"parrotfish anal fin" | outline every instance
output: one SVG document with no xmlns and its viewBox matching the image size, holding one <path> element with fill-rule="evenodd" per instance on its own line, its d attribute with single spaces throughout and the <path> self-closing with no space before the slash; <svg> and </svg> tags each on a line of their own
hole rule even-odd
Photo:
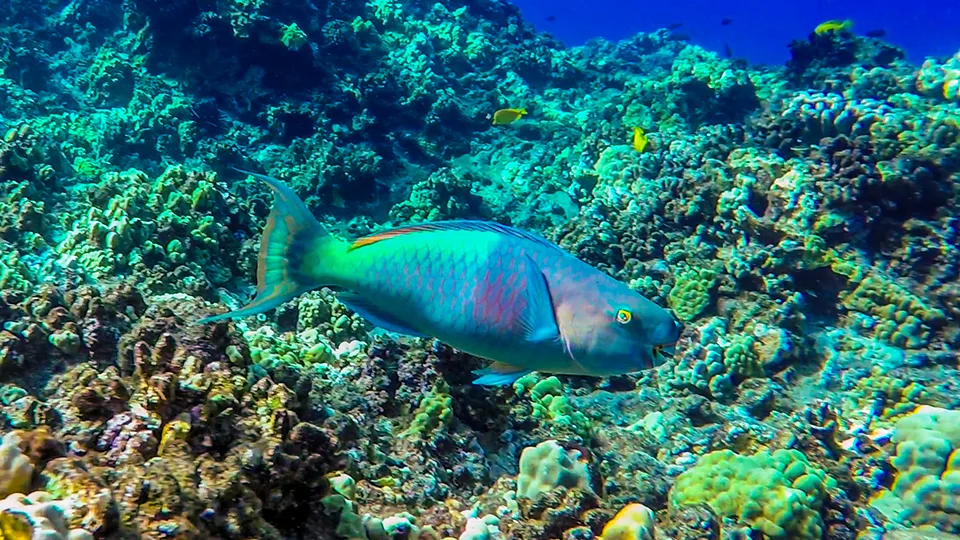
<svg viewBox="0 0 960 540">
<path fill-rule="evenodd" d="M 521 261 L 526 279 L 526 294 L 527 304 L 518 321 L 523 330 L 524 336 L 527 341 L 536 343 L 560 340 L 560 332 L 555 315 L 552 301 L 546 279 L 536 263 L 525 254 Z"/>
<path fill-rule="evenodd" d="M 454 221 L 440 221 L 400 227 L 384 231 L 360 238 L 354 241 L 349 249 L 356 249 L 402 235 L 419 232 L 438 231 L 457 231 L 490 232 L 527 240 L 562 252 L 560 247 L 535 234 L 495 222 L 468 220 L 456 220 Z"/>
<path fill-rule="evenodd" d="M 404 322 L 397 320 L 394 316 L 387 313 L 361 295 L 351 292 L 346 291 L 337 294 L 338 299 L 349 308 L 376 326 L 390 332 L 415 337 L 430 337 L 407 326 Z"/>
<path fill-rule="evenodd" d="M 532 372 L 534 370 L 525 369 L 500 362 L 494 362 L 486 368 L 473 371 L 474 374 L 481 376 L 472 382 L 475 385 L 488 386 L 503 386 L 511 384 L 521 377 Z"/>
</svg>

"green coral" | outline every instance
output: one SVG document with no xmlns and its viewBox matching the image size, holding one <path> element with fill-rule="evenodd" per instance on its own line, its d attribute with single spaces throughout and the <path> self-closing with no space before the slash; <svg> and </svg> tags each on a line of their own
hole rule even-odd
<svg viewBox="0 0 960 540">
<path fill-rule="evenodd" d="M 797 450 L 760 451 L 751 456 L 739 455 L 730 450 L 709 452 L 700 458 L 694 467 L 680 475 L 670 493 L 670 503 L 677 507 L 705 503 L 720 516 L 731 517 L 758 530 L 772 539 L 818 540 L 822 538 L 824 526 L 820 511 L 829 491 L 836 488 L 837 482 Z"/>
<path fill-rule="evenodd" d="M 135 85 L 135 72 L 134 63 L 128 55 L 107 47 L 101 47 L 87 71 L 85 78 L 88 92 L 95 101 L 102 104 L 124 106 L 133 97 Z"/>
<path fill-rule="evenodd" d="M 730 330 L 728 317 L 711 317 L 697 323 L 691 332 L 692 342 L 668 366 L 668 376 L 660 378 L 667 391 L 689 390 L 711 398 L 725 400 L 735 397 L 736 385 L 747 379 L 767 376 L 777 366 L 782 364 L 790 353 L 792 340 L 783 329 L 756 322 L 749 322 L 747 328 L 737 332 Z"/>
<path fill-rule="evenodd" d="M 918 383 L 875 373 L 871 376 L 859 379 L 857 386 L 857 390 L 864 402 L 864 406 L 872 410 L 880 409 L 880 415 L 885 419 L 895 418 L 913 412 L 920 404 L 929 404 L 931 398 L 925 387 Z"/>
<path fill-rule="evenodd" d="M 19 252 L 15 250 L 11 250 L 0 256 L 0 290 L 5 289 L 10 289 L 25 292 L 29 291 L 32 287 L 29 269 L 21 262 Z"/>
<path fill-rule="evenodd" d="M 960 451 L 960 411 L 923 406 L 914 413 L 898 421 L 893 431 L 892 439 L 896 446 L 896 454 L 890 461 L 897 471 L 893 484 L 888 490 L 882 490 L 870 503 L 890 519 L 904 526 L 931 526 L 946 533 L 960 533 Z"/>
<path fill-rule="evenodd" d="M 367 331 L 373 327 L 357 314 L 352 312 L 327 288 L 300 296 L 298 303 L 298 320 L 297 327 L 302 331 L 310 329 L 316 329 L 328 340 L 332 343 L 339 343 L 367 339 Z"/>
<path fill-rule="evenodd" d="M 269 371 L 276 367 L 284 365 L 307 367 L 338 363 L 339 357 L 337 349 L 317 328 L 310 328 L 300 332 L 288 332 L 277 334 L 270 326 L 265 326 L 246 331 L 243 336 L 249 344 L 251 359 L 256 363 Z"/>
<path fill-rule="evenodd" d="M 702 323 L 699 328 L 699 338 L 695 346 L 684 352 L 671 366 L 671 376 L 663 378 L 668 390 L 690 389 L 700 394 L 717 398 L 731 396 L 734 391 L 734 383 L 725 363 L 726 321 L 716 316 Z"/>
<path fill-rule="evenodd" d="M 425 438 L 440 428 L 449 425 L 454 419 L 452 406 L 454 401 L 444 388 L 433 388 L 421 401 L 408 428 L 403 432 L 401 436 Z"/>
<path fill-rule="evenodd" d="M 289 49 L 294 50 L 298 50 L 308 43 L 308 38 L 306 33 L 294 22 L 292 24 L 284 26 L 281 35 L 280 40 L 283 45 Z"/>
<path fill-rule="evenodd" d="M 960 101 L 960 51 L 952 57 L 947 59 L 941 63 L 937 59 L 931 58 L 926 59 L 921 67 L 916 73 L 916 86 L 917 90 L 928 96 L 946 101 Z"/>
<path fill-rule="evenodd" d="M 80 337 L 76 333 L 69 330 L 62 330 L 50 334 L 48 339 L 51 344 L 64 353 L 70 355 L 76 354 L 79 350 L 81 345 Z"/>
<path fill-rule="evenodd" d="M 335 532 L 340 538 L 363 539 L 367 539 L 366 529 L 364 526 L 363 519 L 357 512 L 356 507 L 356 503 L 348 499 L 339 493 L 324 496 L 320 501 L 324 513 L 330 516 L 336 515 L 338 520 Z"/>
<path fill-rule="evenodd" d="M 64 260 L 75 259 L 86 272 L 97 278 L 136 275 L 145 281 L 146 287 L 156 293 L 195 291 L 204 287 L 206 282 L 223 285 L 241 270 L 241 262 L 225 253 L 237 253 L 239 242 L 226 227 L 226 201 L 213 187 L 211 175 L 204 173 L 189 173 L 178 167 L 171 167 L 153 181 L 145 173 L 133 170 L 118 174 L 111 174 L 87 191 L 87 200 L 82 202 L 77 210 L 62 216 L 63 226 L 69 231 L 56 248 Z M 179 267 L 185 267 L 178 272 L 171 272 Z"/>
<path fill-rule="evenodd" d="M 930 306 L 921 298 L 895 283 L 877 276 L 867 276 L 856 284 L 856 288 L 843 296 L 840 302 L 849 310 L 872 316 L 878 322 L 872 327 L 873 337 L 910 350 L 927 346 L 932 338 L 933 329 L 939 327 L 945 320 L 945 315 L 940 309 Z"/>
<path fill-rule="evenodd" d="M 696 269 L 691 267 L 685 267 L 676 274 L 675 282 L 668 296 L 668 304 L 682 321 L 692 321 L 711 303 L 711 292 L 717 281 L 717 272 L 707 268 Z"/>
<path fill-rule="evenodd" d="M 764 375 L 764 367 L 757 354 L 754 350 L 754 346 L 757 340 L 752 336 L 740 334 L 736 334 L 730 337 L 730 342 L 723 352 L 723 362 L 729 372 L 737 376 L 741 379 L 752 377 L 759 377 Z"/>
<path fill-rule="evenodd" d="M 564 395 L 562 383 L 557 377 L 553 376 L 537 381 L 538 377 L 534 374 L 530 374 L 517 380 L 514 384 L 514 389 L 517 395 L 529 394 L 533 410 L 531 415 L 540 422 L 548 426 L 568 430 L 585 439 L 590 437 L 593 427 L 589 418 L 582 412 L 576 409 L 570 398 Z"/>
</svg>

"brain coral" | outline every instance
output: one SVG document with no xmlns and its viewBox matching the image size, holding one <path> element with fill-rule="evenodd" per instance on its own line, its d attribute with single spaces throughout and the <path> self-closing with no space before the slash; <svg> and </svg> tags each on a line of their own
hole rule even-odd
<svg viewBox="0 0 960 540">
<path fill-rule="evenodd" d="M 822 537 L 823 525 L 820 509 L 828 491 L 836 486 L 836 481 L 821 469 L 811 464 L 803 454 L 795 450 L 761 451 L 752 456 L 739 455 L 729 450 L 710 452 L 701 457 L 696 466 L 680 475 L 670 494 L 670 503 L 678 507 L 706 502 L 719 516 L 730 516 L 761 531 L 770 538 L 806 540 L 818 540 Z"/>
</svg>

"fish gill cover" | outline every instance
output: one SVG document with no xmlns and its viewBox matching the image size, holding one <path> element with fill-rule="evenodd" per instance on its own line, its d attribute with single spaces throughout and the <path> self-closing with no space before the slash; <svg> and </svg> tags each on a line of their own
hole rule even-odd
<svg viewBox="0 0 960 540">
<path fill-rule="evenodd" d="M 506 2 L 239 0 L 12 0 L 0 4 L 0 397 L 0 525 L 4 538 L 518 538 L 925 538 L 955 538 L 960 531 L 957 416 L 958 274 L 957 186 L 960 173 L 960 55 L 911 65 L 899 49 L 846 27 L 795 40 L 787 66 L 758 68 L 689 44 L 668 29 L 569 49 L 534 29 Z M 503 388 L 477 388 L 470 372 L 487 364 L 436 341 L 385 335 L 337 300 L 337 290 L 314 290 L 260 317 L 197 326 L 196 319 L 241 306 L 253 296 L 259 238 L 273 201 L 267 187 L 233 167 L 269 174 L 291 187 L 329 232 L 348 238 L 425 220 L 485 219 L 537 233 L 667 309 L 686 325 L 673 357 L 653 370 L 605 379 L 532 373 Z"/>
</svg>

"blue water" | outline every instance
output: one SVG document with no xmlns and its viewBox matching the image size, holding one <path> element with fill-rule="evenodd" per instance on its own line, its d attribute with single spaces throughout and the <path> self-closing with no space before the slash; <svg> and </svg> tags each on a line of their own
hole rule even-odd
<svg viewBox="0 0 960 540">
<path fill-rule="evenodd" d="M 915 0 L 908 2 L 885 0 L 818 0 L 778 2 L 774 0 L 745 0 L 718 2 L 707 0 L 670 0 L 658 2 L 645 2 L 638 0 L 555 0 L 551 3 L 540 0 L 512 0 L 538 29 L 552 34 L 569 46 L 580 45 L 594 36 L 617 40 L 637 33 L 666 27 L 672 23 L 684 23 L 677 31 L 689 35 L 694 43 L 719 51 L 728 43 L 735 56 L 745 58 L 755 63 L 780 64 L 789 59 L 788 43 L 793 39 L 806 37 L 818 23 L 831 19 L 850 19 L 854 21 L 854 31 L 860 33 L 879 28 L 886 30 L 885 40 L 905 48 L 911 61 L 920 62 L 927 56 L 950 56 L 960 50 L 960 3 L 955 0 Z M 727 26 L 720 25 L 723 18 L 731 18 L 734 22 Z"/>
</svg>

